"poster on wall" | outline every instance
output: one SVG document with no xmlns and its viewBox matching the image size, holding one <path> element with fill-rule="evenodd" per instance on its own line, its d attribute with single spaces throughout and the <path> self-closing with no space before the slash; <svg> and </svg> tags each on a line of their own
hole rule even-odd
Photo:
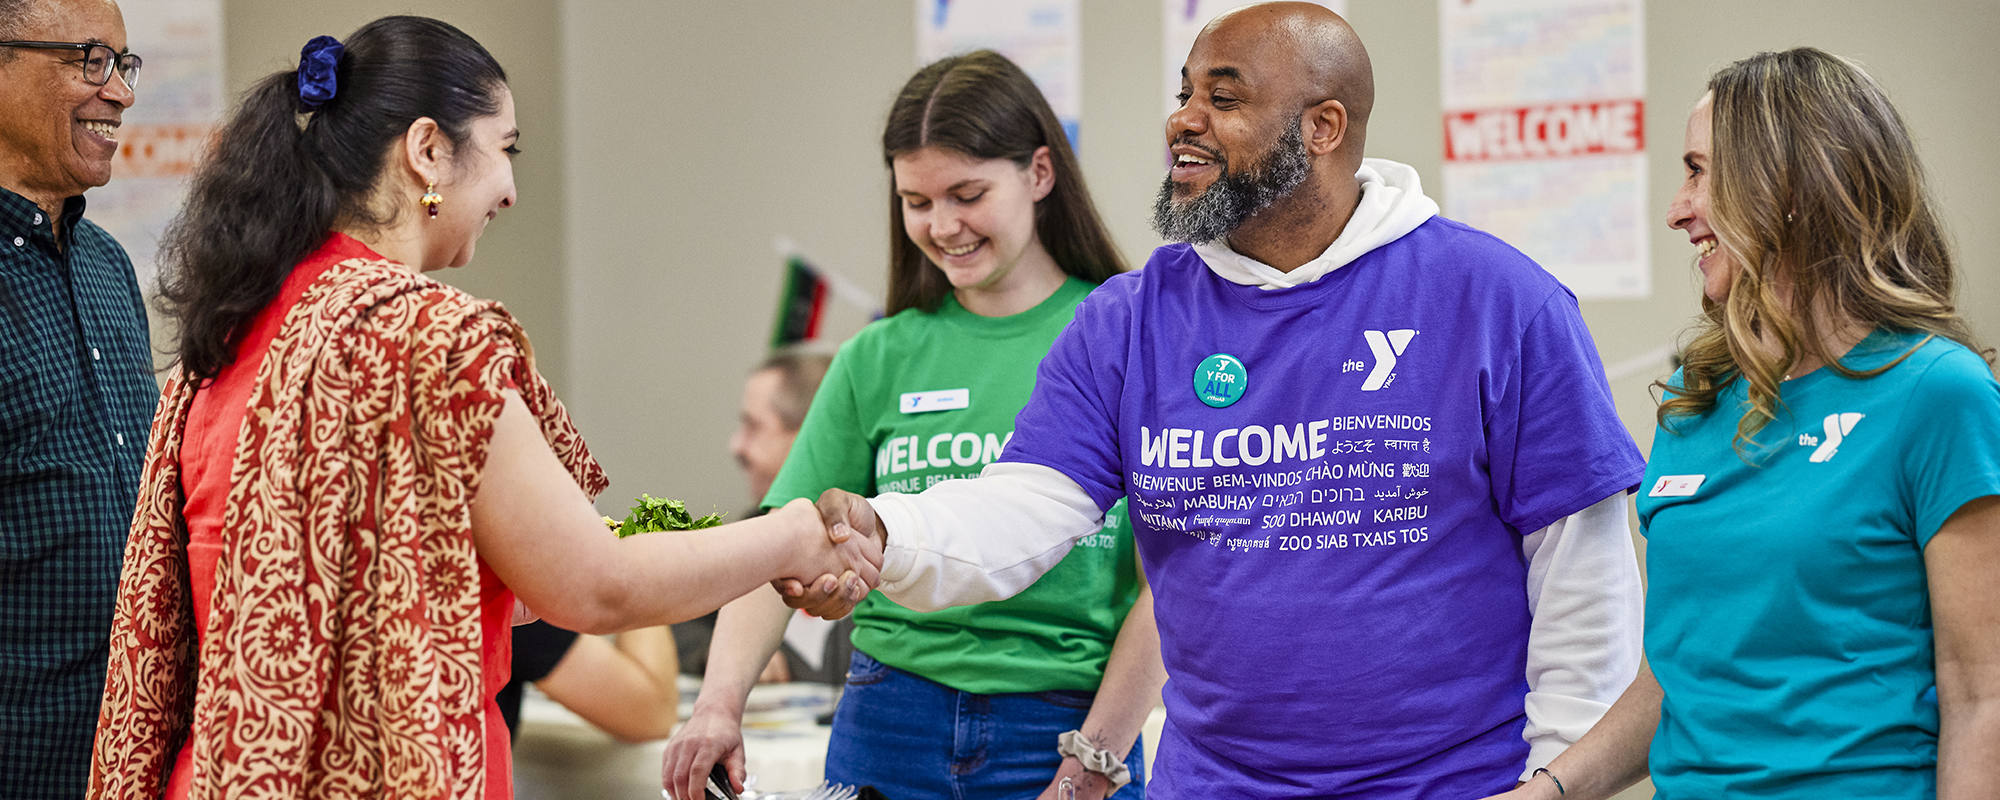
<svg viewBox="0 0 2000 800">
<path fill-rule="evenodd" d="M 1162 0 L 1164 8 L 1163 68 L 1165 90 L 1163 94 L 1164 110 L 1162 120 L 1180 107 L 1177 97 L 1181 87 L 1181 70 L 1196 38 L 1209 22 L 1224 12 L 1250 4 L 1253 0 Z M 1319 0 L 1318 4 L 1344 16 L 1347 12 L 1347 0 Z"/>
<path fill-rule="evenodd" d="M 1442 188 L 1446 215 L 1492 233 L 1525 252 L 1583 299 L 1643 298 L 1650 293 L 1645 142 L 1643 0 L 1440 0 L 1443 117 L 1445 148 Z"/>
<path fill-rule="evenodd" d="M 1080 97 L 1080 60 L 1079 27 L 1080 0 L 916 0 L 918 66 L 952 55 L 989 48 L 1009 58 L 1032 78 L 1055 112 L 1074 150 L 1079 145 Z"/>
<path fill-rule="evenodd" d="M 144 59 L 133 106 L 123 112 L 110 184 L 89 191 L 87 216 L 110 232 L 130 254 L 143 289 L 151 295 L 157 283 L 156 256 L 161 235 L 182 203 L 189 179 L 224 111 L 222 67 L 222 12 L 220 0 L 152 0 L 121 5 L 130 49 Z"/>
</svg>

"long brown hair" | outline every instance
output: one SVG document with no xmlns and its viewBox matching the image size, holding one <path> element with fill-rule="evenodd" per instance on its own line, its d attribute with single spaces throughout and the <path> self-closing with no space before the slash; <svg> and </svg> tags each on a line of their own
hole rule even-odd
<svg viewBox="0 0 2000 800">
<path fill-rule="evenodd" d="M 1922 167 L 1906 126 L 1879 84 L 1856 64 L 1812 47 L 1751 56 L 1722 69 L 1709 82 L 1712 104 L 1710 221 L 1720 250 L 1738 267 L 1723 302 L 1707 301 L 1684 356 L 1682 387 L 1655 382 L 1666 398 L 1656 412 L 1661 426 L 1672 431 L 1672 418 L 1706 414 L 1735 380 L 1747 380 L 1748 406 L 1737 426 L 1736 449 L 1744 453 L 1764 425 L 1778 418 L 1778 384 L 1808 353 L 1845 377 L 1874 377 L 1902 360 L 1866 372 L 1848 369 L 1827 349 L 1828 327 L 1850 321 L 1867 327 L 1923 332 L 1981 350 L 1952 302 L 1957 277 L 1950 245 L 1929 200 Z M 1778 345 L 1776 353 L 1759 344 L 1762 338 Z"/>
<path fill-rule="evenodd" d="M 1035 231 L 1045 249 L 1065 273 L 1097 284 L 1126 269 L 1091 201 L 1080 168 L 1055 114 L 1030 78 L 1007 58 L 987 49 L 939 60 L 919 70 L 902 88 L 890 111 L 883 136 L 884 163 L 893 166 L 894 158 L 927 147 L 942 147 L 976 159 L 1004 158 L 1025 169 L 1038 148 L 1048 147 L 1055 178 L 1053 190 L 1036 204 Z M 902 207 L 892 172 L 890 192 L 890 250 L 888 312 L 891 316 L 910 307 L 932 312 L 952 290 L 949 280 L 906 235 Z"/>
</svg>

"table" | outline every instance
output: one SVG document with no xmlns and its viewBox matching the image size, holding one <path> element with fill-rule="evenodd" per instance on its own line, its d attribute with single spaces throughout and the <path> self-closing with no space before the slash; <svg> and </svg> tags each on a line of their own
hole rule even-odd
<svg viewBox="0 0 2000 800">
<path fill-rule="evenodd" d="M 531 687 L 524 692 L 520 736 L 514 747 L 515 796 L 519 800 L 660 800 L 660 769 L 666 740 L 632 745 L 620 743 Z M 835 688 L 821 684 L 795 683 L 754 687 L 746 705 L 744 733 L 747 773 L 757 779 L 752 788 L 767 792 L 807 789 L 822 782 L 830 727 L 817 724 L 815 719 L 831 711 Z M 1150 775 L 1165 710 L 1155 707 L 1144 725 L 1145 762 Z M 681 676 L 681 720 L 688 718 L 700 679 Z"/>
<path fill-rule="evenodd" d="M 660 769 L 667 740 L 632 745 L 619 742 L 529 686 L 523 695 L 521 735 L 514 747 L 515 793 L 517 800 L 658 800 L 660 796 Z M 814 787 L 823 780 L 825 755 L 830 729 L 814 721 L 831 710 L 835 688 L 822 684 L 796 683 L 754 687 L 747 702 L 744 728 L 746 768 L 760 791 L 787 791 Z M 681 719 L 686 720 L 699 687 L 699 679 L 682 676 Z"/>
</svg>

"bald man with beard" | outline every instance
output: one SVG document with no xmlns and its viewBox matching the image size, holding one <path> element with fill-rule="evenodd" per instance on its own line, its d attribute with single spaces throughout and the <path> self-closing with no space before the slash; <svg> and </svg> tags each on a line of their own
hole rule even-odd
<svg viewBox="0 0 2000 800">
<path fill-rule="evenodd" d="M 1169 240 L 1142 270 L 1113 278 L 1088 298 L 1041 366 L 1036 388 L 1003 458 L 974 480 L 946 482 L 917 495 L 824 496 L 823 513 L 887 544 L 882 592 L 920 610 L 1002 598 L 1032 583 L 1128 493 L 1162 638 L 1168 716 L 1148 794 L 1155 798 L 1279 797 L 1471 798 L 1514 787 L 1578 739 L 1632 680 L 1639 664 L 1641 594 L 1624 497 L 1643 477 L 1643 460 L 1619 420 L 1574 296 L 1528 258 L 1491 236 L 1441 217 L 1410 166 L 1362 157 L 1374 86 L 1367 51 L 1344 20 L 1316 4 L 1274 3 L 1245 7 L 1211 22 L 1186 59 L 1181 105 L 1165 130 L 1175 160 L 1158 196 L 1155 225 Z M 820 613 L 840 613 L 840 601 L 809 592 L 792 601 Z"/>
</svg>

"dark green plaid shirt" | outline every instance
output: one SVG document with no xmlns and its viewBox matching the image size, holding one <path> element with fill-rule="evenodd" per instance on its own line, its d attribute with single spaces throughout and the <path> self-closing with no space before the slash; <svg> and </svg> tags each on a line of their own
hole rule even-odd
<svg viewBox="0 0 2000 800">
<path fill-rule="evenodd" d="M 83 218 L 84 199 L 71 196 L 63 206 L 60 249 L 43 210 L 17 194 L 0 188 L 0 800 L 83 797 L 107 660 L 107 636 L 158 388 L 152 373 L 145 309 L 132 264 L 119 244 L 101 228 Z"/>
</svg>

